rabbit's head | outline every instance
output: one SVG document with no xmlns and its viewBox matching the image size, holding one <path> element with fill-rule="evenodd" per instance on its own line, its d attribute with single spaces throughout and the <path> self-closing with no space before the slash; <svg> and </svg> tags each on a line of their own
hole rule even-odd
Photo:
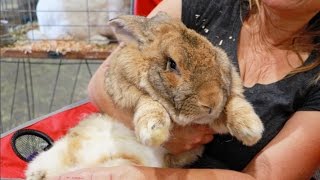
<svg viewBox="0 0 320 180">
<path fill-rule="evenodd" d="M 110 24 L 113 28 L 117 39 L 132 47 L 136 48 L 139 55 L 139 59 L 143 58 L 145 65 L 140 66 L 147 66 L 146 80 L 148 85 L 140 84 L 150 88 L 142 88 L 156 100 L 160 102 L 168 111 L 173 121 L 181 125 L 193 123 L 202 124 L 207 124 L 218 118 L 224 108 L 230 94 L 231 84 L 231 68 L 230 63 L 225 53 L 220 49 L 214 46 L 205 38 L 198 34 L 194 31 L 187 28 L 183 23 L 178 20 L 171 18 L 164 13 L 159 13 L 154 17 L 149 19 L 144 17 L 134 16 L 121 16 L 111 21 Z"/>
</svg>

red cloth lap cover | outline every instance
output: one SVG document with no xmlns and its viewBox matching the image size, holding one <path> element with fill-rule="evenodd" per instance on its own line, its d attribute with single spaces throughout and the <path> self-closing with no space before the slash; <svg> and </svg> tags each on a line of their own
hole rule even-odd
<svg viewBox="0 0 320 180">
<path fill-rule="evenodd" d="M 161 0 L 135 0 L 134 3 L 135 3 L 134 6 L 134 13 L 135 15 L 146 16 L 152 11 L 155 6 L 161 2 Z"/>
<path fill-rule="evenodd" d="M 24 171 L 26 167 L 27 163 L 16 155 L 14 151 L 11 143 L 13 135 L 19 130 L 24 129 L 30 129 L 40 131 L 48 136 L 54 141 L 66 134 L 67 130 L 76 125 L 80 119 L 87 115 L 98 111 L 96 107 L 89 102 L 85 101 L 85 102 L 78 103 L 64 108 L 56 112 L 52 113 L 45 117 L 28 122 L 22 126 L 18 127 L 11 131 L 1 135 L 1 152 L 0 157 L 1 161 L 0 172 L 1 178 L 24 178 Z"/>
</svg>

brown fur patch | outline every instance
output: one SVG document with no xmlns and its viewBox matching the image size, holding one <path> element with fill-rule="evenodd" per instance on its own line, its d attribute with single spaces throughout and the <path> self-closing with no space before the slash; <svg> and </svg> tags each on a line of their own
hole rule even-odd
<svg viewBox="0 0 320 180">
<path fill-rule="evenodd" d="M 181 34 L 184 41 L 190 45 L 192 45 L 192 47 L 198 47 L 199 45 L 199 38 L 192 33 L 189 33 L 189 30 L 184 29 Z"/>
<path fill-rule="evenodd" d="M 67 137 L 69 141 L 67 149 L 63 157 L 63 164 L 64 164 L 69 167 L 74 165 L 77 164 L 78 160 L 76 156 L 76 152 L 81 148 L 81 145 L 83 141 L 85 138 L 75 131 L 72 131 L 71 129 L 69 136 L 70 137 Z"/>
<path fill-rule="evenodd" d="M 110 156 L 104 156 L 99 159 L 98 161 L 99 165 L 100 163 L 104 163 L 111 160 L 120 159 L 128 160 L 128 161 L 132 162 L 132 165 L 144 165 L 144 163 L 136 156 L 128 154 L 124 154 L 120 153 L 122 154 L 117 154 Z"/>
</svg>

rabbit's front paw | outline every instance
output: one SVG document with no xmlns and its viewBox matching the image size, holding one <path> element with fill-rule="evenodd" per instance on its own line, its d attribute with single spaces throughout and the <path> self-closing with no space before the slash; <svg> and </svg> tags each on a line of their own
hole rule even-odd
<svg viewBox="0 0 320 180">
<path fill-rule="evenodd" d="M 170 119 L 168 115 L 164 117 L 146 115 L 142 117 L 141 117 L 139 125 L 137 129 L 137 136 L 140 142 L 146 145 L 158 147 L 159 146 L 168 140 L 170 133 Z"/>
<path fill-rule="evenodd" d="M 259 117 L 258 117 L 254 112 L 240 115 L 231 121 L 229 121 L 227 126 L 231 135 L 235 136 L 238 140 L 242 141 L 243 145 L 251 146 L 255 144 L 261 139 L 264 129 L 263 125 Z"/>
<path fill-rule="evenodd" d="M 26 180 L 42 180 L 46 179 L 47 175 L 47 172 L 44 170 L 38 170 L 36 171 L 28 172 L 26 175 Z"/>
</svg>

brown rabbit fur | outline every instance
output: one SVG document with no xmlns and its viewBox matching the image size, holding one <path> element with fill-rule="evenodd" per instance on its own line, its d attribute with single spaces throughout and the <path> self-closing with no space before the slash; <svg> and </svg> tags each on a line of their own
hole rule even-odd
<svg viewBox="0 0 320 180">
<path fill-rule="evenodd" d="M 208 124 L 218 133 L 229 133 L 248 146 L 253 145 L 261 138 L 263 131 L 263 125 L 251 106 L 244 98 L 241 79 L 225 53 L 219 48 L 215 47 L 204 37 L 189 29 L 181 22 L 171 18 L 163 12 L 150 19 L 144 17 L 130 16 L 122 16 L 110 22 L 119 41 L 123 42 L 124 46 L 110 60 L 110 67 L 105 76 L 106 91 L 111 97 L 116 105 L 122 108 L 134 110 L 134 126 L 137 137 L 144 145 L 159 146 L 168 140 L 173 122 L 179 125 L 198 124 Z M 188 157 L 191 153 L 186 153 Z"/>
</svg>

